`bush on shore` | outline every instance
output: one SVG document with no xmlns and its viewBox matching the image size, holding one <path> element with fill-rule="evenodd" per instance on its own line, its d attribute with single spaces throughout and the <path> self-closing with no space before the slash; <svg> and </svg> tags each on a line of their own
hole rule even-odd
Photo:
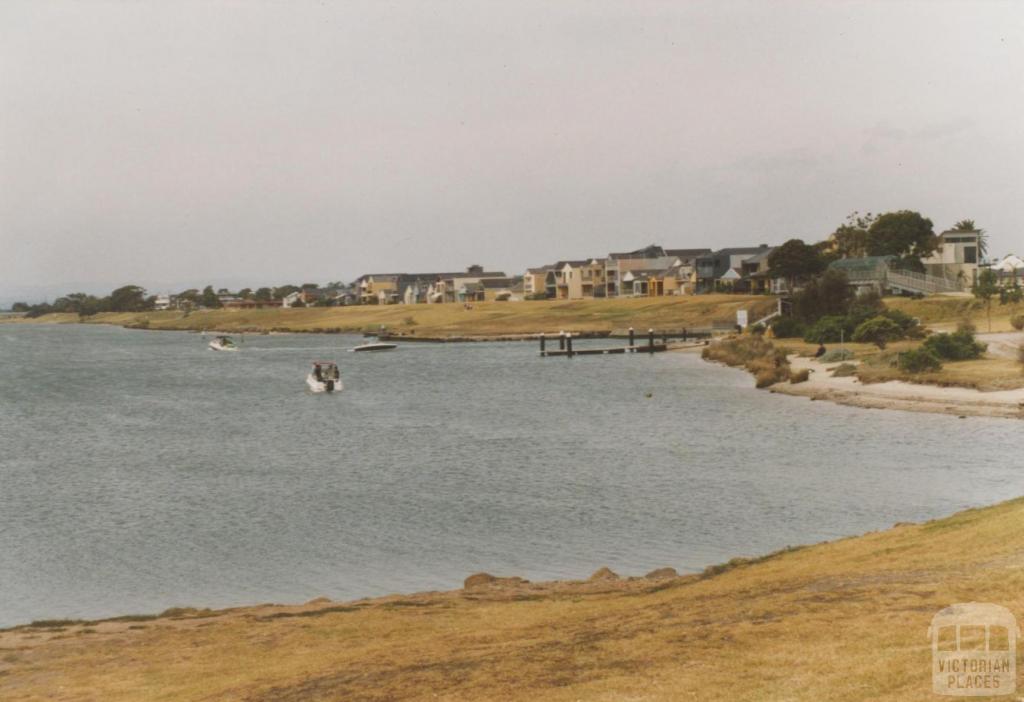
<svg viewBox="0 0 1024 702">
<path fill-rule="evenodd" d="M 810 369 L 802 369 L 794 373 L 791 373 L 790 378 L 790 383 L 795 384 L 805 382 L 809 380 L 810 373 Z"/>
<path fill-rule="evenodd" d="M 965 328 L 952 333 L 940 333 L 929 336 L 922 344 L 922 348 L 930 352 L 939 359 L 952 360 L 968 360 L 980 358 L 987 348 L 986 344 L 976 341 L 973 333 Z"/>
<path fill-rule="evenodd" d="M 877 316 L 863 322 L 855 329 L 852 339 L 856 342 L 868 342 L 876 344 L 880 349 L 884 349 L 889 341 L 899 339 L 904 336 L 904 332 L 897 323 L 887 317 Z"/>
<path fill-rule="evenodd" d="M 1015 315 L 1010 319 L 1010 323 L 1013 328 L 1019 331 L 1024 329 L 1024 315 Z"/>
<path fill-rule="evenodd" d="M 848 349 L 840 349 L 831 349 L 821 356 L 819 360 L 824 363 L 830 363 L 850 360 L 855 356 L 854 352 Z"/>
<path fill-rule="evenodd" d="M 913 374 L 941 370 L 942 366 L 941 362 L 934 352 L 927 348 L 923 347 L 901 353 L 898 358 L 899 368 L 905 372 Z"/>
<path fill-rule="evenodd" d="M 771 329 L 775 338 L 800 338 L 804 336 L 806 328 L 803 322 L 793 317 L 778 317 L 771 321 Z"/>
<path fill-rule="evenodd" d="M 849 363 L 842 363 L 833 370 L 832 375 L 834 377 L 848 377 L 856 375 L 857 367 L 856 365 Z"/>
<path fill-rule="evenodd" d="M 702 353 L 703 358 L 720 362 L 733 367 L 743 367 L 755 376 L 756 387 L 761 388 L 789 379 L 790 367 L 784 351 L 775 347 L 771 342 L 760 335 L 744 335 L 723 340 L 705 347 Z"/>
</svg>

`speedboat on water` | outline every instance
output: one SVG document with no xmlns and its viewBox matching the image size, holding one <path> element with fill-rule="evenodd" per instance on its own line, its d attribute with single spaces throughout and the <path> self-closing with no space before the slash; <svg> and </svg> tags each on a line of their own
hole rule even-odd
<svg viewBox="0 0 1024 702">
<path fill-rule="evenodd" d="M 378 342 L 376 343 L 364 343 L 349 350 L 353 352 L 376 351 L 383 351 L 392 350 L 397 348 L 397 344 L 391 343 Z"/>
<path fill-rule="evenodd" d="M 230 337 L 226 336 L 216 336 L 208 345 L 211 350 L 220 351 L 238 351 L 238 347 Z"/>
<path fill-rule="evenodd" d="M 315 393 L 325 393 L 340 392 L 343 388 L 342 383 L 337 365 L 333 362 L 321 361 L 317 361 L 313 363 L 313 369 L 308 375 L 306 381 L 310 390 Z"/>
</svg>

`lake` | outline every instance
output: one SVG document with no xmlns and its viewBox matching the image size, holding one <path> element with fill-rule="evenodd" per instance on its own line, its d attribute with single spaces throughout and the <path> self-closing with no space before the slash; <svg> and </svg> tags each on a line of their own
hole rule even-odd
<svg viewBox="0 0 1024 702">
<path fill-rule="evenodd" d="M 602 565 L 632 576 L 666 565 L 688 573 L 732 558 L 879 529 L 1010 498 L 1024 493 L 1024 475 L 1006 448 L 1019 442 L 1019 422 L 858 409 L 755 391 L 747 373 L 706 363 L 692 352 L 540 359 L 533 343 L 409 344 L 382 354 L 346 354 L 360 338 L 337 335 L 246 336 L 238 353 L 212 352 L 201 334 L 128 330 L 99 326 L 0 325 L 0 626 L 47 618 L 89 618 L 160 611 L 171 606 L 221 607 L 262 602 L 301 602 L 321 595 L 339 599 L 455 587 L 477 570 L 532 579 L 584 578 Z M 335 396 L 308 394 L 304 379 L 314 359 L 338 360 L 346 390 Z"/>
</svg>

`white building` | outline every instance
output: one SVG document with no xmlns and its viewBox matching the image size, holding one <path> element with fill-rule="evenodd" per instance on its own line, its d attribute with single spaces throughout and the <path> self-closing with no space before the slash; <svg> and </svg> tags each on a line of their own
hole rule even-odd
<svg viewBox="0 0 1024 702">
<path fill-rule="evenodd" d="M 963 287 L 969 286 L 975 281 L 979 264 L 978 232 L 945 231 L 938 236 L 938 247 L 932 255 L 922 261 L 928 275 L 959 281 Z"/>
</svg>

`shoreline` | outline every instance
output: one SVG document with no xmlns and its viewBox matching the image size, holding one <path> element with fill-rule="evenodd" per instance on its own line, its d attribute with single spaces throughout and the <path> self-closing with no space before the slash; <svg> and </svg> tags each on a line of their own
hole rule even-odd
<svg viewBox="0 0 1024 702">
<path fill-rule="evenodd" d="M 773 393 L 861 408 L 908 411 L 947 415 L 1015 419 L 1024 419 L 1024 389 L 983 391 L 962 386 L 944 386 L 896 380 L 865 384 L 853 377 L 835 378 L 828 372 L 840 363 L 822 364 L 813 359 L 792 355 L 788 358 L 794 370 L 808 369 L 812 373 L 807 381 L 795 384 L 785 381 L 763 388 Z M 376 335 L 353 329 L 327 328 L 297 329 L 221 329 L 210 327 L 173 327 L 132 324 L 128 320 L 107 318 L 84 322 L 65 314 L 66 319 L 56 320 L 44 318 L 6 322 L 17 324 L 99 324 L 140 331 L 173 331 L 190 333 L 239 335 L 326 334 L 346 334 L 377 337 L 383 341 L 419 343 L 439 343 L 536 342 L 543 334 L 551 343 L 557 339 L 558 333 L 536 331 L 498 334 L 429 335 L 395 334 Z M 580 339 L 626 339 L 629 335 L 613 329 L 572 331 L 573 337 Z M 669 351 L 691 351 L 701 348 L 708 343 L 705 336 L 683 342 L 679 337 L 668 334 L 670 341 Z M 647 336 L 637 333 L 637 341 L 642 345 Z M 986 340 L 991 341 L 1001 334 L 985 334 Z"/>
<path fill-rule="evenodd" d="M 870 687 L 872 699 L 913 700 L 928 692 L 929 651 L 922 641 L 932 615 L 953 601 L 990 601 L 1021 611 L 1024 604 L 1017 577 L 1024 538 L 1018 527 L 1024 515 L 1024 499 L 1018 498 L 992 506 L 968 509 L 940 518 L 730 561 L 686 576 L 664 567 L 640 577 L 622 578 L 603 567 L 588 579 L 536 582 L 479 573 L 466 578 L 461 589 L 341 601 L 320 597 L 301 604 L 259 604 L 215 610 L 178 607 L 156 615 L 130 615 L 91 621 L 52 620 L 0 630 L 0 696 L 23 700 L 131 700 L 152 696 L 180 700 L 276 702 L 318 700 L 448 699 L 455 700 L 676 700 L 681 689 L 711 701 L 783 699 L 805 702 L 826 698 L 865 699 L 858 692 Z M 798 660 L 815 673 L 793 688 L 777 677 L 772 660 Z M 719 676 L 706 674 L 725 661 L 738 670 L 758 671 L 757 679 L 744 679 L 742 685 L 721 685 Z"/>
<path fill-rule="evenodd" d="M 780 382 L 765 388 L 772 393 L 807 398 L 812 401 L 828 401 L 838 404 L 868 409 L 882 409 L 944 414 L 948 415 L 1016 419 L 1024 419 L 1024 389 L 985 391 L 964 387 L 922 384 L 896 380 L 867 384 L 862 383 L 854 376 L 835 378 L 829 372 L 842 363 L 821 363 L 813 359 L 793 355 L 788 358 L 795 371 L 810 370 L 809 380 L 800 383 Z"/>
</svg>

